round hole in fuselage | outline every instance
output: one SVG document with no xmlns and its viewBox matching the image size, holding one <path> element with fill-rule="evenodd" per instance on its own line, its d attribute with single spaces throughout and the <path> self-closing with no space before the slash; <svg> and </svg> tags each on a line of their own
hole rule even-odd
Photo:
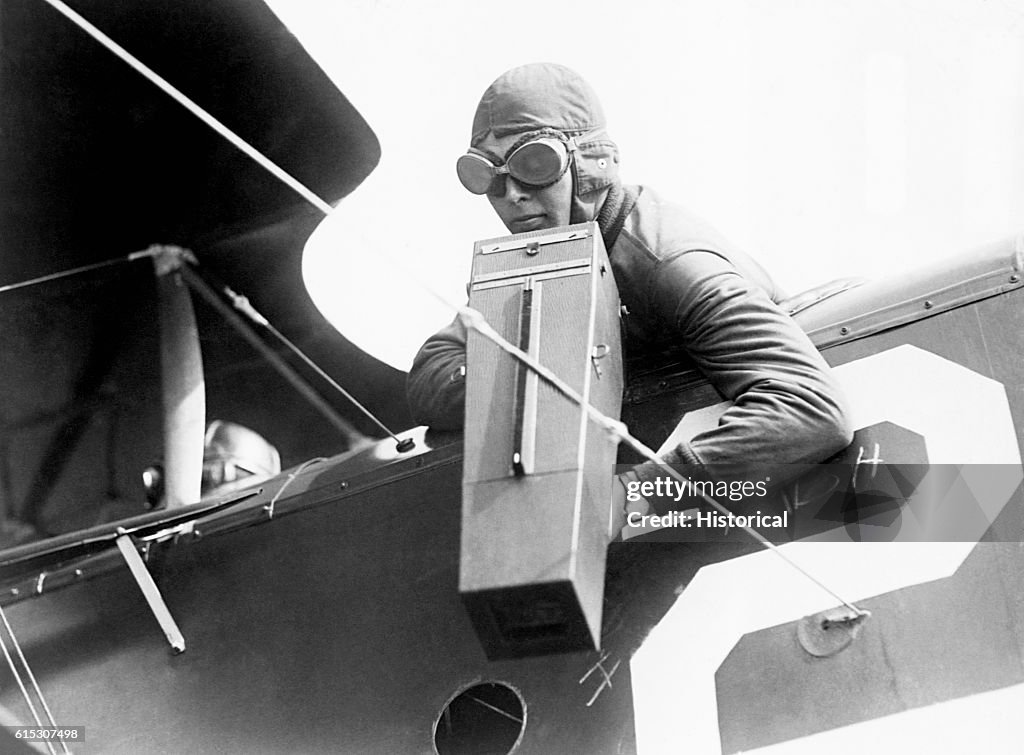
<svg viewBox="0 0 1024 755">
<path fill-rule="evenodd" d="M 526 711 L 524 702 L 519 692 L 509 685 L 501 682 L 479 682 L 456 693 L 440 712 L 434 726 L 434 745 L 437 755 L 508 755 L 513 752 L 520 740 L 526 723 Z"/>
</svg>

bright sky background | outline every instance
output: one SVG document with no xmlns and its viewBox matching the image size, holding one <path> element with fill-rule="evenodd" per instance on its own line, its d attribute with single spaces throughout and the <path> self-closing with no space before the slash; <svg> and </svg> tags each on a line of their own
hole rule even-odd
<svg viewBox="0 0 1024 755">
<path fill-rule="evenodd" d="M 1024 230 L 1024 0 L 631 0 L 524 4 L 458 0 L 417 3 L 392 0 L 271 0 L 270 5 L 375 129 L 383 148 L 380 166 L 313 235 L 303 257 L 307 284 L 317 305 L 345 336 L 379 358 L 406 370 L 420 342 L 452 317 L 423 291 L 421 282 L 462 304 L 474 240 L 507 234 L 484 198 L 470 195 L 458 184 L 453 163 L 467 147 L 472 116 L 479 97 L 494 78 L 514 65 L 541 60 L 565 63 L 589 80 L 603 101 L 611 134 L 620 146 L 624 181 L 645 184 L 698 212 L 762 262 L 791 294 L 839 276 L 889 277 Z"/>
</svg>

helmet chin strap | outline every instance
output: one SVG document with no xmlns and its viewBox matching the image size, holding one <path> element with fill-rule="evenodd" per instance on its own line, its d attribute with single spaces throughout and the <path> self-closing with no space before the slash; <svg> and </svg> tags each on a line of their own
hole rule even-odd
<svg viewBox="0 0 1024 755">
<path fill-rule="evenodd" d="M 583 197 L 577 196 L 574 190 L 571 198 L 570 217 L 570 223 L 573 224 L 597 220 L 601 210 L 612 190 L 611 186 L 591 193 Z"/>
<path fill-rule="evenodd" d="M 596 213 L 588 212 L 589 206 L 584 204 L 574 193 L 571 199 L 570 220 L 570 224 L 576 224 L 591 221 L 596 217 Z"/>
</svg>

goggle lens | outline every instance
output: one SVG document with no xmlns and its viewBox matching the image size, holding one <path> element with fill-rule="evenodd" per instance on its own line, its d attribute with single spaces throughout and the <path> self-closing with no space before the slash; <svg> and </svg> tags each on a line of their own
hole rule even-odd
<svg viewBox="0 0 1024 755">
<path fill-rule="evenodd" d="M 490 162 L 481 156 L 471 153 L 467 153 L 459 158 L 457 162 L 457 173 L 460 181 L 467 190 L 476 195 L 486 194 L 497 177 L 497 170 Z"/>
<path fill-rule="evenodd" d="M 568 153 L 564 143 L 555 139 L 539 139 L 524 144 L 513 151 L 503 166 L 496 166 L 482 156 L 472 153 L 461 156 L 457 162 L 457 172 L 462 185 L 473 194 L 484 194 L 497 188 L 496 184 L 506 172 L 523 185 L 535 188 L 542 188 L 556 182 L 567 168 Z"/>
<path fill-rule="evenodd" d="M 524 144 L 509 156 L 507 163 L 510 174 L 520 182 L 532 186 L 544 186 L 555 182 L 562 174 L 567 156 L 563 143 L 553 140 L 545 139 Z"/>
</svg>

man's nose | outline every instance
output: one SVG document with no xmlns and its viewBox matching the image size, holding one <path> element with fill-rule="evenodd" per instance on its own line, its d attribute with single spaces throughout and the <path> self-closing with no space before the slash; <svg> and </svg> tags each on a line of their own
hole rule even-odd
<svg viewBox="0 0 1024 755">
<path fill-rule="evenodd" d="M 505 187 L 504 188 L 504 200 L 511 202 L 515 202 L 524 200 L 530 196 L 532 190 L 528 187 L 523 185 L 510 175 L 504 176 Z"/>
</svg>

